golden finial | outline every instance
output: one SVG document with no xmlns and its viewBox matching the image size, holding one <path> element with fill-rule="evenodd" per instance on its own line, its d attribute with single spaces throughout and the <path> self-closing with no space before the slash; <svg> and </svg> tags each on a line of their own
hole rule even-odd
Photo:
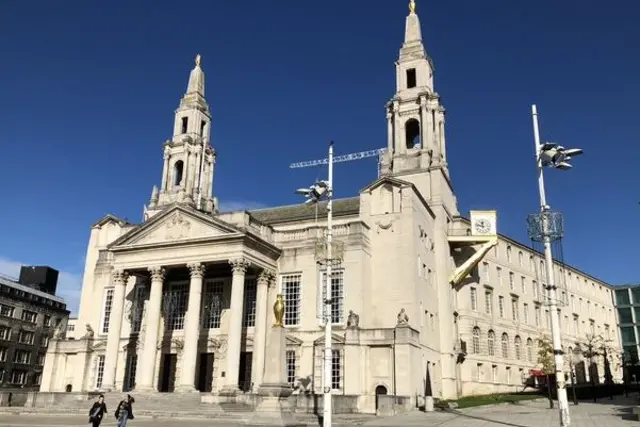
<svg viewBox="0 0 640 427">
<path fill-rule="evenodd" d="M 409 5 L 409 9 L 411 14 L 415 14 L 416 6 L 415 0 L 410 0 Z"/>
<path fill-rule="evenodd" d="M 195 65 L 198 67 L 200 67 L 201 63 L 201 55 L 199 54 L 198 53 L 195 59 Z"/>
</svg>

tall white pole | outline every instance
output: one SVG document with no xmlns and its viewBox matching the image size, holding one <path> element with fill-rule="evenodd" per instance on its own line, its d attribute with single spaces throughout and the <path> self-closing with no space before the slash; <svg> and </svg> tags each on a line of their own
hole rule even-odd
<svg viewBox="0 0 640 427">
<path fill-rule="evenodd" d="M 326 241 L 327 245 L 326 252 L 327 264 L 326 269 L 325 292 L 325 335 L 324 358 L 324 366 L 323 427 L 332 427 L 332 299 L 332 219 L 333 176 L 333 142 L 330 142 L 329 147 L 328 163 L 327 212 L 327 234 Z"/>
<path fill-rule="evenodd" d="M 543 167 L 540 155 L 541 148 L 539 132 L 538 115 L 536 105 L 532 105 L 532 112 L 534 136 L 535 149 L 538 173 L 538 181 L 541 211 L 541 224 L 543 237 L 545 261 L 545 268 L 547 287 L 548 302 L 550 313 L 552 342 L 554 355 L 555 369 L 555 374 L 557 386 L 557 395 L 560 414 L 560 426 L 570 426 L 571 422 L 570 417 L 568 399 L 565 384 L 564 373 L 562 369 L 564 364 L 560 326 L 560 317 L 557 305 L 557 292 L 554 277 L 550 230 L 546 213 L 550 211 L 550 207 L 547 204 L 544 184 Z"/>
</svg>

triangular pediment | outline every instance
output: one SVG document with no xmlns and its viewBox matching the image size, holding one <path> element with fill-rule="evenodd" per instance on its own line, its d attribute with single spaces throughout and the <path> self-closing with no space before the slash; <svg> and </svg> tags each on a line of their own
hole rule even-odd
<svg viewBox="0 0 640 427">
<path fill-rule="evenodd" d="M 126 246 L 142 246 L 204 239 L 236 235 L 241 236 L 243 232 L 232 225 L 218 219 L 179 205 L 176 205 L 156 215 L 151 219 L 122 236 L 111 244 L 111 248 Z"/>
<path fill-rule="evenodd" d="M 336 334 L 332 334 L 332 344 L 344 344 L 345 342 L 344 336 L 341 336 Z M 319 345 L 324 345 L 325 341 L 325 339 L 324 334 L 314 341 L 314 345 L 318 346 Z"/>
<path fill-rule="evenodd" d="M 394 187 L 408 187 L 406 186 L 412 187 L 413 185 L 412 183 L 392 177 L 386 176 L 380 178 L 373 182 L 368 185 L 361 190 L 360 193 L 371 191 L 377 188 L 382 185 L 390 185 Z"/>
</svg>

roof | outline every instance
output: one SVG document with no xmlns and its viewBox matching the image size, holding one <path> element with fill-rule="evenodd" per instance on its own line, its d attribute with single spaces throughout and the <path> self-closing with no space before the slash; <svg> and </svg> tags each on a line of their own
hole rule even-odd
<svg viewBox="0 0 640 427">
<path fill-rule="evenodd" d="M 325 216 L 327 212 L 326 206 L 327 202 L 322 202 L 316 205 L 299 204 L 254 210 L 249 211 L 250 215 L 259 221 L 268 225 L 276 223 L 280 223 L 314 219 L 316 215 L 320 217 Z M 359 196 L 333 200 L 333 216 L 354 215 L 359 214 L 360 202 Z"/>
<path fill-rule="evenodd" d="M 22 291 L 29 293 L 61 303 L 65 303 L 63 299 L 60 297 L 46 293 L 30 287 L 21 284 L 3 276 L 0 276 L 0 284 Z"/>
</svg>

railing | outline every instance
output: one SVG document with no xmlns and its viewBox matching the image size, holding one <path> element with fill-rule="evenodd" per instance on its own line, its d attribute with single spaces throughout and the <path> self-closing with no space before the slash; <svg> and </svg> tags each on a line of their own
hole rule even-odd
<svg viewBox="0 0 640 427">
<path fill-rule="evenodd" d="M 279 230 L 274 233 L 274 241 L 279 242 L 298 241 L 312 239 L 320 239 L 326 236 L 326 228 L 323 224 L 317 226 L 313 226 L 302 229 L 288 230 Z M 366 230 L 362 223 L 350 223 L 348 224 L 341 224 L 333 226 L 333 236 L 336 237 L 345 236 L 362 233 Z"/>
</svg>

